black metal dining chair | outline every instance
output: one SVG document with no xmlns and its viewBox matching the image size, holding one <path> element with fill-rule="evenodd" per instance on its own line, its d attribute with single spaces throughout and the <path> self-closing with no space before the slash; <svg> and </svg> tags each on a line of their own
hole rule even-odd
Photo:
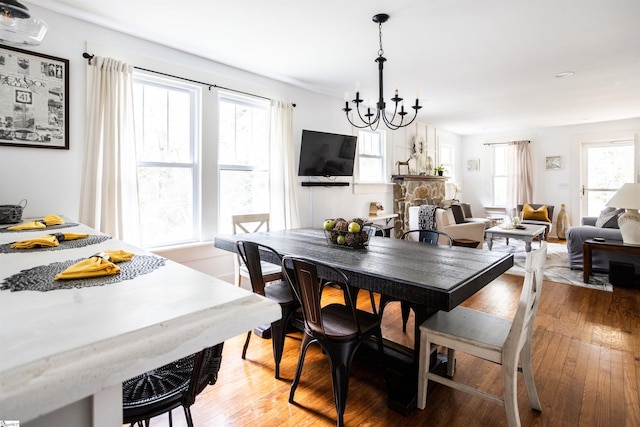
<svg viewBox="0 0 640 427">
<path fill-rule="evenodd" d="M 446 233 L 430 229 L 419 229 L 415 230 L 410 230 L 401 234 L 401 239 L 406 240 L 412 240 L 426 244 L 438 245 L 441 241 L 451 247 L 453 243 L 453 239 Z M 412 306 L 408 302 L 399 300 L 396 298 L 382 294 L 380 297 L 379 309 L 378 309 L 380 317 L 382 319 L 383 312 L 387 304 L 394 301 L 401 301 L 402 331 L 406 333 L 406 327 Z"/>
<path fill-rule="evenodd" d="M 273 248 L 253 242 L 240 240 L 236 244 L 237 252 L 248 270 L 253 292 L 279 303 L 282 313 L 281 319 L 271 323 L 271 335 L 275 366 L 275 378 L 280 379 L 279 367 L 282 356 L 287 329 L 294 314 L 300 306 L 292 293 L 289 284 L 282 280 L 267 282 L 262 269 L 263 262 L 260 251 L 268 252 L 276 260 L 281 262 L 282 257 Z M 252 332 L 249 330 L 243 347 L 242 358 L 245 359 Z"/>
<path fill-rule="evenodd" d="M 194 427 L 190 408 L 194 403 L 198 395 L 204 390 L 206 386 L 215 384 L 222 360 L 223 342 L 196 353 L 130 379 L 123 382 L 122 389 L 123 422 L 132 426 L 148 426 L 150 419 L 168 412 L 169 423 L 172 427 L 172 410 L 180 406 L 183 407 L 188 427 Z"/>
<path fill-rule="evenodd" d="M 307 350 L 311 344 L 318 343 L 330 361 L 334 398 L 338 416 L 336 425 L 343 426 L 343 419 L 346 405 L 351 362 L 356 351 L 365 340 L 375 337 L 383 366 L 384 366 L 384 355 L 380 322 L 380 317 L 375 314 L 375 308 L 372 304 L 373 313 L 356 308 L 357 292 L 353 293 L 349 280 L 343 272 L 330 265 L 298 257 L 284 256 L 282 262 L 284 275 L 290 284 L 296 297 L 301 304 L 304 323 L 304 330 L 296 373 L 290 391 L 289 402 L 294 403 L 294 395 L 300 379 Z M 328 286 L 341 289 L 344 296 L 345 304 L 333 303 L 322 306 L 321 302 L 323 290 Z M 322 270 L 323 278 L 319 278 L 318 269 Z"/>
</svg>

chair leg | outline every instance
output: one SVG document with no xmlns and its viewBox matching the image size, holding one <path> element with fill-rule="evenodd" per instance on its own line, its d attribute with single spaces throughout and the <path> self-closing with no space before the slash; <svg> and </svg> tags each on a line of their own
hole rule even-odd
<svg viewBox="0 0 640 427">
<path fill-rule="evenodd" d="M 310 336 L 306 332 L 303 335 L 298 363 L 293 381 L 291 385 L 289 399 L 289 403 L 295 403 L 294 400 L 295 391 L 298 385 L 303 366 L 306 353 L 308 346 L 316 340 Z"/>
<path fill-rule="evenodd" d="M 524 345 L 521 351 L 520 359 L 521 361 L 523 374 L 525 383 L 531 406 L 535 410 L 541 411 L 541 406 L 537 392 L 532 371 L 530 339 Z"/>
<path fill-rule="evenodd" d="M 517 359 L 514 361 L 505 361 L 502 366 L 503 387 L 504 403 L 508 425 L 510 427 L 521 427 L 517 398 Z"/>
<path fill-rule="evenodd" d="M 349 374 L 351 359 L 358 345 L 354 343 L 336 347 L 338 348 L 328 349 L 331 368 L 334 397 L 338 418 L 337 419 L 337 426 L 342 427 L 344 424 L 344 414 L 346 406 L 348 391 Z"/>
<path fill-rule="evenodd" d="M 246 354 L 250 340 L 251 336 L 251 331 L 252 330 L 248 331 L 247 335 L 243 348 L 242 355 L 242 359 L 246 359 Z"/>
<path fill-rule="evenodd" d="M 428 374 L 430 369 L 431 349 L 431 344 L 428 339 L 429 338 L 426 333 L 422 333 L 419 345 L 419 363 L 418 384 L 417 407 L 422 410 L 426 407 L 428 380 Z"/>
<path fill-rule="evenodd" d="M 192 416 L 191 412 L 189 407 L 184 407 L 185 418 L 186 418 L 187 423 L 187 427 L 194 427 Z"/>
<path fill-rule="evenodd" d="M 278 379 L 280 378 L 279 369 L 280 362 L 282 358 L 285 336 L 285 325 L 283 321 L 277 321 L 271 324 L 272 344 L 273 352 L 274 356 L 275 370 L 275 378 Z"/>
<path fill-rule="evenodd" d="M 401 301 L 401 309 L 403 326 L 402 327 L 403 332 L 406 332 L 406 327 L 410 313 L 410 304 L 404 301 Z"/>
</svg>

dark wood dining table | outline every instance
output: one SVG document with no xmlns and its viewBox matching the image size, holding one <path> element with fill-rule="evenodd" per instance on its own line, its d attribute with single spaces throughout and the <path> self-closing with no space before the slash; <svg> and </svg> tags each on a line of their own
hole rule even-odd
<svg viewBox="0 0 640 427">
<path fill-rule="evenodd" d="M 367 248 L 357 249 L 329 244 L 322 230 L 312 229 L 292 229 L 246 234 L 216 236 L 214 244 L 220 249 L 235 252 L 237 240 L 247 240 L 269 246 L 282 255 L 300 256 L 329 264 L 342 270 L 348 277 L 353 287 L 386 295 L 410 303 L 415 312 L 414 344 L 419 342 L 419 325 L 438 310 L 450 311 L 513 266 L 513 255 L 469 248 L 429 245 L 411 241 L 382 237 L 371 237 Z M 412 397 L 399 397 L 393 407 L 403 411 L 413 406 Z M 408 351 L 410 370 L 416 374 L 418 344 Z M 417 384 L 417 378 L 412 378 L 412 382 Z M 277 262 L 276 258 L 266 261 Z M 396 352 L 398 346 L 392 346 Z M 411 395 L 412 391 L 404 390 Z"/>
</svg>

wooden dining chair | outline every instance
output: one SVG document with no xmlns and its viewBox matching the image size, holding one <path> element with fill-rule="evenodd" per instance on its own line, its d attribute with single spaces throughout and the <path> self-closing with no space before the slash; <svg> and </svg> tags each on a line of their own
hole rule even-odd
<svg viewBox="0 0 640 427">
<path fill-rule="evenodd" d="M 540 248 L 527 254 L 525 265 L 525 278 L 516 314 L 512 320 L 507 319 L 460 306 L 448 312 L 439 311 L 424 322 L 420 327 L 421 336 L 420 341 L 418 398 L 417 407 L 423 410 L 426 405 L 428 380 L 432 381 L 502 404 L 505 408 L 509 427 L 520 426 L 520 420 L 517 399 L 517 375 L 520 362 L 531 406 L 540 412 L 541 408 L 534 381 L 531 362 L 533 325 L 538 306 L 543 280 L 543 273 L 547 250 L 547 243 L 543 242 Z M 494 395 L 430 371 L 431 354 L 437 350 L 438 346 L 449 348 L 448 372 L 453 378 L 454 351 L 460 351 L 485 360 L 501 365 L 503 388 L 501 397 Z"/>
<path fill-rule="evenodd" d="M 270 213 L 259 213 L 257 214 L 246 214 L 232 215 L 233 234 L 255 233 L 261 231 L 270 231 Z M 279 265 L 262 262 L 262 269 L 266 281 L 281 280 L 281 270 Z M 234 259 L 235 281 L 237 286 L 240 287 L 242 278 L 250 279 L 246 265 L 243 264 L 241 259 L 238 257 Z"/>
<path fill-rule="evenodd" d="M 279 368 L 282 357 L 285 339 L 288 326 L 292 317 L 299 307 L 297 300 L 295 299 L 287 282 L 282 280 L 272 281 L 266 283 L 265 276 L 262 271 L 262 260 L 260 250 L 269 253 L 272 258 L 278 262 L 277 266 L 281 268 L 281 256 L 273 249 L 267 246 L 248 241 L 238 241 L 236 244 L 237 252 L 248 270 L 253 292 L 281 304 L 282 318 L 271 323 L 270 327 L 275 366 L 275 378 L 280 379 L 280 372 Z M 245 359 L 252 332 L 248 330 L 242 353 L 242 359 Z"/>
<path fill-rule="evenodd" d="M 172 426 L 172 410 L 180 406 L 183 407 L 188 427 L 194 427 L 190 408 L 195 402 L 197 396 L 209 385 L 215 384 L 221 363 L 224 342 L 196 353 L 130 379 L 123 382 L 122 387 L 123 423 L 133 426 L 148 426 L 150 419 L 168 412 L 169 425 Z"/>
<path fill-rule="evenodd" d="M 448 234 L 436 230 L 426 229 L 418 229 L 416 230 L 410 230 L 402 234 L 400 239 L 407 240 L 411 240 L 426 244 L 438 245 L 442 242 L 450 247 L 453 245 L 453 239 Z M 379 309 L 378 309 L 381 319 L 383 314 L 384 309 L 388 303 L 395 301 L 401 301 L 402 328 L 403 332 L 406 332 L 406 327 L 410 313 L 411 308 L 411 304 L 383 294 L 380 297 Z"/>
<path fill-rule="evenodd" d="M 380 317 L 375 314 L 375 307 L 372 306 L 373 313 L 356 308 L 357 291 L 354 295 L 349 280 L 343 272 L 330 265 L 298 257 L 284 256 L 282 263 L 284 276 L 290 284 L 296 297 L 301 304 L 304 323 L 304 330 L 298 364 L 293 382 L 290 389 L 289 402 L 294 403 L 295 392 L 299 383 L 307 350 L 311 344 L 318 343 L 330 361 L 334 398 L 338 416 L 337 423 L 339 427 L 344 425 L 343 419 L 346 405 L 350 368 L 354 354 L 363 342 L 371 337 L 375 338 L 381 358 L 382 365 L 384 368 L 384 354 L 382 340 Z M 345 304 L 334 303 L 322 306 L 322 292 L 328 286 L 341 289 L 344 296 Z M 319 268 L 325 277 L 321 279 L 318 274 Z"/>
</svg>

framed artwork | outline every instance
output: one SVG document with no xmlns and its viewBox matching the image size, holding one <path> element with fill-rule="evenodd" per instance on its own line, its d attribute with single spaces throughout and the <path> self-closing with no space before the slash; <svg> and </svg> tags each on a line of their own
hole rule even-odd
<svg viewBox="0 0 640 427">
<path fill-rule="evenodd" d="M 545 165 L 546 163 L 546 169 L 548 170 L 552 170 L 561 169 L 561 156 L 548 156 L 547 155 Z"/>
<path fill-rule="evenodd" d="M 472 159 L 467 159 L 467 170 L 473 172 L 481 170 L 479 165 L 480 159 L 476 158 L 470 158 Z"/>
<path fill-rule="evenodd" d="M 69 60 L 31 52 L 16 48 L 0 45 L 0 145 L 9 146 L 44 148 L 69 149 L 68 102 Z"/>
</svg>

